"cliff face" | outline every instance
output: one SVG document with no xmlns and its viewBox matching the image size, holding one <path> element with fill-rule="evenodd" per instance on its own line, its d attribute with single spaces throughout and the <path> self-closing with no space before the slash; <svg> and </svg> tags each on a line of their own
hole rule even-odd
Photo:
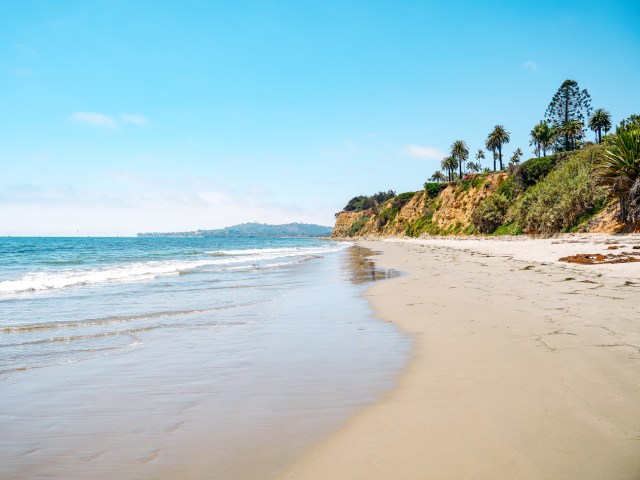
<svg viewBox="0 0 640 480">
<path fill-rule="evenodd" d="M 385 225 L 382 231 L 384 235 L 392 235 L 396 236 L 401 235 L 405 235 L 408 226 L 414 223 L 414 222 L 428 213 L 427 203 L 428 197 L 421 191 L 415 194 L 408 203 L 401 208 L 393 221 Z"/>
<path fill-rule="evenodd" d="M 462 189 L 454 185 L 442 189 L 437 196 L 430 198 L 425 191 L 418 191 L 408 199 L 397 197 L 387 201 L 374 211 L 356 212 L 340 212 L 336 218 L 333 237 L 367 236 L 402 236 L 419 234 L 421 229 L 430 233 L 444 234 L 461 233 L 471 227 L 473 210 L 498 188 L 507 176 L 505 172 L 482 177 L 482 180 L 472 180 Z"/>
<path fill-rule="evenodd" d="M 488 176 L 484 182 L 474 185 L 473 182 L 467 190 L 462 191 L 454 186 L 449 186 L 442 191 L 438 198 L 439 204 L 433 214 L 432 221 L 435 226 L 442 231 L 455 230 L 468 230 L 472 224 L 472 215 L 475 209 L 488 197 L 495 192 L 507 177 L 507 173 L 499 173 Z"/>
<path fill-rule="evenodd" d="M 350 236 L 349 231 L 351 227 L 363 214 L 363 212 L 343 212 L 345 211 L 339 213 L 336 217 L 336 222 L 331 237 L 335 238 L 339 237 L 343 237 Z"/>
</svg>

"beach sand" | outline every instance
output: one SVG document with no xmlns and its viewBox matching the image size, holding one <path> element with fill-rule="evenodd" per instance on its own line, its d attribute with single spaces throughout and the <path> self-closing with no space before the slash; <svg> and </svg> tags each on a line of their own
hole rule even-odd
<svg viewBox="0 0 640 480">
<path fill-rule="evenodd" d="M 559 257 L 581 253 L 612 253 L 608 248 L 617 242 L 626 252 L 640 243 L 640 237 L 590 235 L 547 239 L 467 240 L 444 239 L 363 241 L 359 244 L 383 253 L 374 260 L 382 266 L 403 271 L 406 275 L 372 285 L 366 293 L 380 319 L 391 322 L 414 338 L 412 356 L 396 387 L 375 404 L 363 408 L 340 429 L 313 448 L 283 474 L 282 479 L 640 479 L 640 263 L 608 265 L 575 265 L 558 262 Z"/>
</svg>

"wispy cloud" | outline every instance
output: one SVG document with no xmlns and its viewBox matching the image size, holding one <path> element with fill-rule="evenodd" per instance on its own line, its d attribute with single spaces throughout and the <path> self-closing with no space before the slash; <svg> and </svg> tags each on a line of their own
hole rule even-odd
<svg viewBox="0 0 640 480">
<path fill-rule="evenodd" d="M 15 75 L 23 77 L 31 75 L 31 70 L 24 68 L 19 68 L 13 71 Z"/>
<path fill-rule="evenodd" d="M 523 62 L 522 67 L 527 70 L 531 72 L 537 72 L 539 69 L 539 65 L 535 62 L 531 60 L 530 60 Z"/>
<path fill-rule="evenodd" d="M 132 123 L 138 125 L 144 125 L 148 123 L 148 119 L 142 115 L 140 114 L 132 114 L 122 113 L 120 117 L 121 117 L 122 121 L 129 123 Z"/>
<path fill-rule="evenodd" d="M 112 117 L 101 113 L 91 112 L 75 112 L 71 115 L 71 119 L 76 122 L 98 128 L 106 128 L 113 129 L 117 128 L 118 124 L 116 120 Z"/>
<path fill-rule="evenodd" d="M 436 148 L 431 146 L 408 145 L 404 148 L 404 152 L 409 155 L 414 157 L 432 160 L 440 160 L 447 155 L 443 152 Z"/>
<path fill-rule="evenodd" d="M 21 44 L 16 43 L 14 46 L 15 49 L 21 52 L 31 54 L 35 54 L 36 50 L 28 46 Z"/>
</svg>

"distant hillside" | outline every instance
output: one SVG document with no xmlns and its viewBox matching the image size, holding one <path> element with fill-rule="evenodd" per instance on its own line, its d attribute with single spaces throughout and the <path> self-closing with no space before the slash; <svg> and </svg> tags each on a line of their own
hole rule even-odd
<svg viewBox="0 0 640 480">
<path fill-rule="evenodd" d="M 261 237 L 329 237 L 332 233 L 332 227 L 311 224 L 299 223 L 293 223 L 278 225 L 273 225 L 258 223 L 245 223 L 220 229 L 208 230 L 200 230 L 184 232 L 166 232 L 138 233 L 137 237 L 176 237 L 180 238 L 193 237 L 250 237 L 254 236 Z"/>
</svg>

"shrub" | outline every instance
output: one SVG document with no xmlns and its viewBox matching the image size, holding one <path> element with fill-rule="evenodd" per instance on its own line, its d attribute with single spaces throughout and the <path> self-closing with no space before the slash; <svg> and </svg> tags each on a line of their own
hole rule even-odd
<svg viewBox="0 0 640 480">
<path fill-rule="evenodd" d="M 558 232 L 571 230 L 576 224 L 598 208 L 606 200 L 606 190 L 598 184 L 592 171 L 593 157 L 601 154 L 600 146 L 594 146 L 573 154 L 550 173 L 527 191 L 513 209 L 513 215 L 516 222 L 525 233 L 540 234 L 550 234 Z"/>
<path fill-rule="evenodd" d="M 542 178 L 548 175 L 552 171 L 556 164 L 557 158 L 556 156 L 546 156 L 548 157 L 533 158 L 525 162 L 516 170 L 515 175 L 516 181 L 524 187 L 524 189 L 534 185 Z"/>
<path fill-rule="evenodd" d="M 378 228 L 382 228 L 388 223 L 394 220 L 399 210 L 393 207 L 388 207 L 383 210 L 378 214 L 377 219 L 377 224 Z"/>
<path fill-rule="evenodd" d="M 382 228 L 388 223 L 392 222 L 396 217 L 399 212 L 402 208 L 405 205 L 415 196 L 415 192 L 407 192 L 399 195 L 394 198 L 388 207 L 382 210 L 378 215 L 377 220 L 377 224 L 378 228 Z"/>
<path fill-rule="evenodd" d="M 356 196 L 351 199 L 343 209 L 345 211 L 359 211 L 371 209 L 374 205 L 374 201 L 372 197 L 364 196 Z"/>
<path fill-rule="evenodd" d="M 445 188 L 445 186 L 439 183 L 435 183 L 427 182 L 425 183 L 424 184 L 424 189 L 425 193 L 428 197 L 432 199 L 437 197 L 439 194 L 441 190 Z"/>
<path fill-rule="evenodd" d="M 523 232 L 520 226 L 515 223 L 516 222 L 512 222 L 499 226 L 493 233 L 493 235 L 521 235 Z"/>
<path fill-rule="evenodd" d="M 460 180 L 457 186 L 455 194 L 457 197 L 457 194 L 462 192 L 467 191 L 471 188 L 477 188 L 483 185 L 485 181 L 485 177 L 480 175 L 474 174 L 468 174 L 461 180 Z"/>
<path fill-rule="evenodd" d="M 472 214 L 472 223 L 475 229 L 480 233 L 493 233 L 497 228 L 503 224 L 510 204 L 510 201 L 504 193 L 498 192 L 484 200 Z"/>
<path fill-rule="evenodd" d="M 423 216 L 417 219 L 408 225 L 405 231 L 406 235 L 413 237 L 419 237 L 421 234 L 426 233 L 433 235 L 438 235 L 443 233 L 436 225 L 432 223 L 432 218 L 433 212 L 429 211 Z"/>
<path fill-rule="evenodd" d="M 374 209 L 379 205 L 392 198 L 397 194 L 392 190 L 385 192 L 379 192 L 371 196 L 365 196 L 361 195 L 352 198 L 343 209 L 345 211 L 360 211 Z"/>
<path fill-rule="evenodd" d="M 393 206 L 399 210 L 405 205 L 415 196 L 415 192 L 406 192 L 396 196 L 393 200 Z"/>
<path fill-rule="evenodd" d="M 347 232 L 347 236 L 351 237 L 357 234 L 365 225 L 371 217 L 371 215 L 365 214 L 363 214 L 352 224 Z"/>
<path fill-rule="evenodd" d="M 377 193 L 372 196 L 373 200 L 379 204 L 381 204 L 392 198 L 396 196 L 396 192 L 392 190 L 388 190 L 387 192 L 383 192 L 381 191 Z"/>
<path fill-rule="evenodd" d="M 520 192 L 521 194 L 521 189 L 515 180 L 514 176 L 510 176 L 501 183 L 496 192 L 496 194 L 504 197 L 509 200 L 512 200 L 517 197 Z"/>
</svg>

